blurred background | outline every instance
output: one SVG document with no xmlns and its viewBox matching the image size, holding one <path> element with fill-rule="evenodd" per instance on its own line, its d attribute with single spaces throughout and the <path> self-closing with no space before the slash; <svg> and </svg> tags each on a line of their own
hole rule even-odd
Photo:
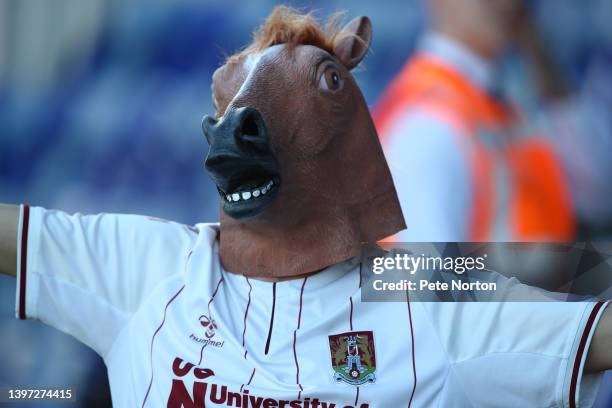
<svg viewBox="0 0 612 408">
<path fill-rule="evenodd" d="M 250 33 L 269 14 L 276 2 L 264 0 L 241 2 L 229 0 L 130 1 L 108 0 L 1 0 L 0 5 L 0 202 L 26 203 L 73 212 L 111 212 L 144 214 L 190 223 L 218 220 L 217 193 L 202 168 L 207 146 L 200 129 L 202 116 L 212 112 L 210 86 L 212 73 L 226 57 L 250 42 Z M 19 322 L 14 319 L 15 281 L 0 276 L 0 386 L 75 386 L 80 407 L 110 407 L 109 390 L 103 363 L 95 354 L 69 337 L 35 322 Z M 608 0 L 535 0 L 530 8 L 550 52 L 570 86 L 580 88 L 586 83 L 612 100 L 612 2 Z M 428 19 L 426 0 L 376 1 L 359 0 L 291 1 L 283 3 L 316 12 L 321 18 L 337 10 L 346 10 L 349 16 L 368 15 L 374 24 L 373 50 L 355 75 L 369 104 L 373 106 L 415 48 Z M 502 85 L 512 99 L 529 113 L 542 108 L 520 54 L 510 52 L 504 60 Z M 608 391 L 601 393 L 598 407 L 612 406 Z M 591 227 L 598 235 L 611 236 L 609 225 Z"/>
</svg>

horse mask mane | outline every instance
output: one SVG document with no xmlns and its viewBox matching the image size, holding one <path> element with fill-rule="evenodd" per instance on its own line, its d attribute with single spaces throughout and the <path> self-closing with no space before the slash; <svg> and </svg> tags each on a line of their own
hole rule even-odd
<svg viewBox="0 0 612 408">
<path fill-rule="evenodd" d="M 376 242 L 406 228 L 393 182 L 365 101 L 350 72 L 365 56 L 371 40 L 371 25 L 368 17 L 358 17 L 339 30 L 335 16 L 323 30 L 313 17 L 282 6 L 277 7 L 255 34 L 253 45 L 231 57 L 214 73 L 212 88 L 216 115 L 204 117 L 202 128 L 210 147 L 204 166 L 217 186 L 221 202 L 220 255 L 224 270 L 253 277 L 276 278 L 297 276 L 317 271 L 360 254 L 363 244 Z"/>
</svg>

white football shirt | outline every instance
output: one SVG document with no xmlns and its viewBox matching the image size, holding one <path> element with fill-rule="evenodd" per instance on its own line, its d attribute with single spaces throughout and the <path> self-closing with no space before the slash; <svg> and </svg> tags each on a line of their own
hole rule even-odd
<svg viewBox="0 0 612 408">
<path fill-rule="evenodd" d="M 86 217 L 22 205 L 20 221 L 16 309 L 19 318 L 36 318 L 77 338 L 102 356 L 108 369 L 114 407 L 200 407 L 223 406 L 248 408 L 449 407 L 569 407 L 590 405 L 595 397 L 600 376 L 583 376 L 582 371 L 592 334 L 606 304 L 601 302 L 557 303 L 489 303 L 361 302 L 359 262 L 352 260 L 337 264 L 311 277 L 274 283 L 261 281 L 223 271 L 219 259 L 218 226 L 207 223 L 192 227 L 142 216 L 104 214 Z"/>
</svg>

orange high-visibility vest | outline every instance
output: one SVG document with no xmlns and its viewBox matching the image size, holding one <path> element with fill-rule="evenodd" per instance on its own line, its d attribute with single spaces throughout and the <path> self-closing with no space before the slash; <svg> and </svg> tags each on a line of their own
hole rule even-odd
<svg viewBox="0 0 612 408">
<path fill-rule="evenodd" d="M 461 137 L 461 143 L 465 145 L 471 169 L 473 198 L 470 219 L 470 241 L 484 241 L 502 238 L 509 241 L 531 241 L 538 240 L 565 241 L 573 239 L 577 230 L 567 182 L 560 162 L 549 141 L 543 137 L 513 138 L 507 137 L 516 120 L 511 110 L 474 85 L 451 67 L 432 56 L 418 55 L 413 57 L 391 84 L 374 110 L 373 116 L 381 141 L 385 146 L 385 136 L 393 125 L 411 107 L 429 112 L 452 127 Z M 495 136 L 493 142 L 486 140 L 485 135 Z M 407 135 L 401 137 L 427 137 L 427 135 Z M 497 177 L 501 168 L 504 178 Z"/>
</svg>

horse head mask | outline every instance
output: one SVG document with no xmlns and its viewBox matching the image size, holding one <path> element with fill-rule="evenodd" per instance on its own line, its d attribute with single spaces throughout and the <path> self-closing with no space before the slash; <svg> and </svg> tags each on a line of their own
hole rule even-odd
<svg viewBox="0 0 612 408">
<path fill-rule="evenodd" d="M 277 7 L 255 35 L 252 46 L 229 58 L 213 75 L 213 101 L 217 115 L 204 117 L 203 130 L 210 147 L 204 166 L 217 186 L 221 204 L 220 250 L 221 262 L 226 270 L 253 277 L 270 278 L 298 276 L 316 271 L 359 254 L 364 243 L 373 243 L 397 232 L 405 227 L 395 188 L 365 101 L 349 70 L 357 66 L 367 52 L 371 37 L 371 24 L 367 17 L 356 18 L 340 30 L 333 18 L 323 30 L 312 16 L 300 14 L 286 7 Z"/>
</svg>

